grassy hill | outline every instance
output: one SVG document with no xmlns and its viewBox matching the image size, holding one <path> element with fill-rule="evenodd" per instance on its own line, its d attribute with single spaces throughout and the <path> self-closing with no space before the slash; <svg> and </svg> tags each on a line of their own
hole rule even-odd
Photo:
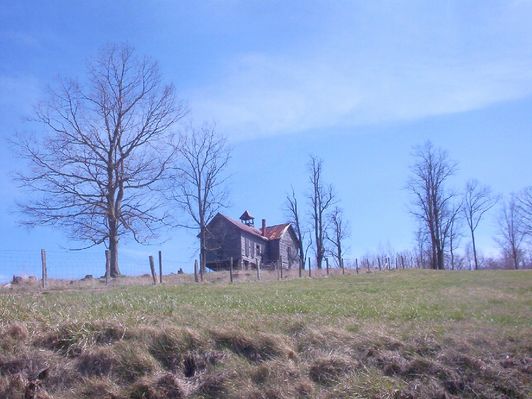
<svg viewBox="0 0 532 399">
<path fill-rule="evenodd" d="M 437 272 L 416 270 L 282 281 L 144 287 L 130 286 L 102 290 L 0 292 L 0 397 L 23 398 L 27 391 L 36 398 L 292 398 L 296 397 L 323 398 L 531 397 L 532 387 L 532 271 Z"/>
</svg>

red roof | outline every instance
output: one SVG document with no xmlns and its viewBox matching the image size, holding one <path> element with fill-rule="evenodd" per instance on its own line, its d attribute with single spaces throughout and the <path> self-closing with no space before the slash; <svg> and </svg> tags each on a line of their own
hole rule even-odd
<svg viewBox="0 0 532 399">
<path fill-rule="evenodd" d="M 244 223 L 235 220 L 220 213 L 217 215 L 219 215 L 235 226 L 241 230 L 266 240 L 276 240 L 281 238 L 281 237 L 291 224 L 289 223 L 282 224 L 271 226 L 267 226 L 265 230 L 265 235 L 263 236 L 260 230 L 254 227 L 246 225 Z"/>
<path fill-rule="evenodd" d="M 286 224 L 282 224 L 271 226 L 266 227 L 264 236 L 270 240 L 273 240 L 280 239 L 284 233 L 289 227 L 291 223 L 284 223 Z"/>
</svg>

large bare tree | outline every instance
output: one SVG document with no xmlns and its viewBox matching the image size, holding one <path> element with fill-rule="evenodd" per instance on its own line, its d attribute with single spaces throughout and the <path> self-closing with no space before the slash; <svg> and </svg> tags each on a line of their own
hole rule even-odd
<svg viewBox="0 0 532 399">
<path fill-rule="evenodd" d="M 291 193 L 286 196 L 285 204 L 285 208 L 289 221 L 293 226 L 298 240 L 298 244 L 299 260 L 303 269 L 305 268 L 306 258 L 306 252 L 304 247 L 304 243 L 306 235 L 301 217 L 301 212 L 299 208 L 299 203 L 293 187 L 291 189 Z"/>
<path fill-rule="evenodd" d="M 124 45 L 108 46 L 90 63 L 87 81 L 82 83 L 71 80 L 62 80 L 54 90 L 50 90 L 49 98 L 36 108 L 35 119 L 43 128 L 38 135 L 17 142 L 18 149 L 29 162 L 29 169 L 19 174 L 18 179 L 29 192 L 28 199 L 19 204 L 24 216 L 23 223 L 32 226 L 46 224 L 62 226 L 72 239 L 84 241 L 92 246 L 104 243 L 110 250 L 111 277 L 120 275 L 118 251 L 120 238 L 128 234 L 141 243 L 153 238 L 165 216 L 162 205 L 153 191 L 164 176 L 172 153 L 164 144 L 174 123 L 184 114 L 184 108 L 176 102 L 173 87 L 162 83 L 158 65 L 148 58 L 137 56 L 132 48 Z"/>
<path fill-rule="evenodd" d="M 447 152 L 435 147 L 429 140 L 424 145 L 415 147 L 414 152 L 415 161 L 411 167 L 411 175 L 407 185 L 413 196 L 413 206 L 410 212 L 422 223 L 422 230 L 428 234 L 430 246 L 431 268 L 436 269 L 444 269 L 445 263 L 445 252 L 452 223 L 452 218 L 456 216 L 456 206 L 452 206 L 456 195 L 447 188 L 449 178 L 455 173 L 456 164 L 450 160 Z"/>
<path fill-rule="evenodd" d="M 191 125 L 182 136 L 176 149 L 178 155 L 176 164 L 174 166 L 172 198 L 184 211 L 188 218 L 188 222 L 180 225 L 184 227 L 195 229 L 198 233 L 200 244 L 200 270 L 202 277 L 205 271 L 207 251 L 215 249 L 207 247 L 207 224 L 210 220 L 220 209 L 226 206 L 228 197 L 226 189 L 227 175 L 227 168 L 231 155 L 226 138 L 217 132 L 214 125 L 205 124 L 198 128 Z"/>
<path fill-rule="evenodd" d="M 323 161 L 312 154 L 308 163 L 308 167 L 310 188 L 309 200 L 311 207 L 311 215 L 314 239 L 316 262 L 318 269 L 322 269 L 322 263 L 326 250 L 325 243 L 328 212 L 335 203 L 335 195 L 332 186 L 324 184 L 323 179 Z"/>
<path fill-rule="evenodd" d="M 508 200 L 504 202 L 500 212 L 499 221 L 499 236 L 496 240 L 503 251 L 505 258 L 511 260 L 513 269 L 518 269 L 524 254 L 523 245 L 526 235 L 525 230 L 523 227 L 523 221 L 519 212 L 516 198 L 513 194 Z"/>
<path fill-rule="evenodd" d="M 343 210 L 339 207 L 336 206 L 330 213 L 329 218 L 330 229 L 327 233 L 327 240 L 331 243 L 332 247 L 330 252 L 339 268 L 343 266 L 344 249 L 344 243 L 350 234 L 349 224 L 345 217 Z"/>
<path fill-rule="evenodd" d="M 484 215 L 497 204 L 498 198 L 492 192 L 489 186 L 482 185 L 476 180 L 469 180 L 466 184 L 463 202 L 463 212 L 470 232 L 475 270 L 479 268 L 476 244 L 475 233 Z"/>
</svg>

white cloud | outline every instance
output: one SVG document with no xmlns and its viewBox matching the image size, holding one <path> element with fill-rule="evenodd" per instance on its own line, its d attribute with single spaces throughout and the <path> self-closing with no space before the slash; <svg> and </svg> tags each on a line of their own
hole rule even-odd
<svg viewBox="0 0 532 399">
<path fill-rule="evenodd" d="M 226 133 L 237 139 L 253 138 L 259 136 L 290 133 L 329 127 L 345 127 L 416 119 L 477 109 L 500 102 L 517 99 L 532 94 L 532 41 L 512 39 L 531 29 L 523 27 L 523 19 L 518 10 L 501 12 L 505 19 L 499 20 L 495 12 L 476 22 L 480 25 L 468 29 L 469 20 L 455 22 L 460 13 L 448 10 L 443 22 L 438 25 L 438 10 L 431 10 L 430 24 L 424 16 L 410 15 L 414 10 L 408 9 L 409 15 L 394 15 L 375 26 L 365 25 L 350 29 L 351 19 L 341 16 L 329 26 L 316 28 L 325 32 L 304 48 L 294 48 L 291 53 L 279 53 L 274 50 L 241 54 L 232 58 L 214 81 L 187 94 L 195 118 L 214 118 Z M 506 25 L 510 33 L 502 37 Z M 493 42 L 485 42 L 488 37 L 496 37 Z M 412 26 L 417 20 L 422 21 L 419 26 Z"/>
<path fill-rule="evenodd" d="M 360 65 L 350 60 L 342 65 L 339 60 L 327 59 L 286 60 L 271 56 L 252 55 L 237 59 L 232 70 L 218 82 L 190 93 L 191 107 L 196 115 L 207 115 L 217 120 L 221 127 L 234 137 L 243 138 L 302 131 L 308 129 L 336 126 L 352 126 L 413 119 L 478 109 L 498 102 L 516 99 L 532 93 L 532 63 L 508 60 L 500 60 L 471 63 L 448 62 L 436 65 L 429 62 L 419 62 L 415 64 L 399 63 L 393 65 L 373 64 Z"/>
</svg>

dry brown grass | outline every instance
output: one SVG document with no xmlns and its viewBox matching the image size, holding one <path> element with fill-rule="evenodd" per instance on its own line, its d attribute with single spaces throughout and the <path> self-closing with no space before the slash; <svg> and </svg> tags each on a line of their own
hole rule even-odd
<svg viewBox="0 0 532 399">
<path fill-rule="evenodd" d="M 131 328 L 124 333 L 89 334 L 82 336 L 83 345 L 71 338 L 75 335 L 70 325 L 53 331 L 55 340 L 50 340 L 50 333 L 43 338 L 37 335 L 32 341 L 20 326 L 9 328 L 13 335 L 5 335 L 3 339 L 10 339 L 14 336 L 23 339 L 23 352 L 3 353 L 0 357 L 0 398 L 23 398 L 28 385 L 42 369 L 49 368 L 49 375 L 39 387 L 38 395 L 56 398 L 80 397 L 85 398 L 216 398 L 225 397 L 240 398 L 355 397 L 374 389 L 374 397 L 414 398 L 431 397 L 480 397 L 527 398 L 530 389 L 531 359 L 527 353 L 502 356 L 508 350 L 494 346 L 477 347 L 469 343 L 466 336 L 461 343 L 458 337 L 452 337 L 457 348 L 445 346 L 436 336 L 414 335 L 409 341 L 383 335 L 374 336 L 372 330 L 351 333 L 344 331 L 333 334 L 328 327 L 303 328 L 291 335 L 269 334 L 261 332 L 246 333 L 238 329 L 212 331 L 208 334 L 200 334 L 188 328 L 166 327 L 159 329 L 148 327 Z M 57 331 L 67 332 L 68 344 L 74 343 L 75 351 L 67 350 L 71 346 L 49 345 L 57 340 Z M 497 340 L 487 336 L 483 344 L 496 345 Z M 372 381 L 373 387 L 367 387 L 368 381 Z"/>
<path fill-rule="evenodd" d="M 294 294 L 295 282 L 272 283 L 269 291 L 256 286 L 250 291 L 244 284 L 226 288 L 202 286 L 200 290 L 120 289 L 87 295 L 91 308 L 70 306 L 80 298 L 77 293 L 22 294 L 4 301 L 12 309 L 25 309 L 18 321 L 0 320 L 0 398 L 25 399 L 30 385 L 35 384 L 32 399 L 102 398 L 106 399 L 151 398 L 248 398 L 252 399 L 327 398 L 531 398 L 532 362 L 532 344 L 529 326 L 521 324 L 525 309 L 511 309 L 521 318 L 519 324 L 509 324 L 507 317 L 489 321 L 499 315 L 501 308 L 493 310 L 488 298 L 482 298 L 483 305 L 471 298 L 469 302 L 480 309 L 481 318 L 474 320 L 450 320 L 443 306 L 431 308 L 419 297 L 426 292 L 411 294 L 420 287 L 406 278 L 403 283 L 410 283 L 410 306 L 401 308 L 395 301 L 357 304 L 366 308 L 362 312 L 346 315 L 344 306 L 353 295 L 362 300 L 376 287 L 371 285 L 348 286 L 344 291 L 332 292 L 312 281 L 304 280 L 313 290 Z M 211 295 L 216 296 L 212 313 L 196 311 Z M 506 298 L 509 306 L 526 303 L 514 295 L 497 295 L 495 299 Z M 49 318 L 26 318 L 36 308 L 37 317 L 52 307 Z M 190 306 L 177 306 L 178 298 L 186 295 Z M 69 320 L 58 322 L 57 314 L 69 314 Z M 94 317 L 104 312 L 104 321 Z M 289 314 L 291 307 L 296 306 L 296 314 Z M 518 284 L 523 296 L 528 291 Z M 419 315 L 418 319 L 410 322 L 411 315 Z M 335 281 L 328 281 L 328 287 L 335 287 Z M 46 376 L 39 379 L 44 369 Z"/>
</svg>

